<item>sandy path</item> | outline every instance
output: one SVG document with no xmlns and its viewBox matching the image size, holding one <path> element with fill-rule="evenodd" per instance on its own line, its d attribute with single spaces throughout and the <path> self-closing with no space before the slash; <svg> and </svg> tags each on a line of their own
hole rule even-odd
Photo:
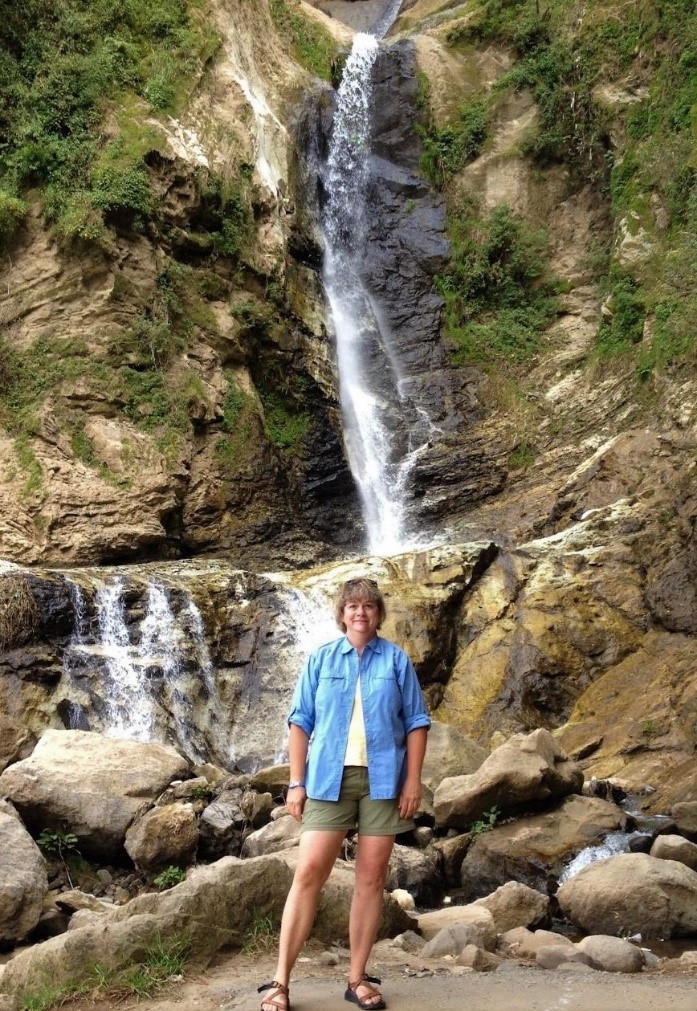
<svg viewBox="0 0 697 1011">
<path fill-rule="evenodd" d="M 426 970 L 422 961 L 393 949 L 393 953 L 380 953 L 371 963 L 371 969 L 383 978 L 383 990 L 391 1011 L 461 1011 L 661 1011 L 697 1011 L 697 972 L 666 975 L 656 972 L 631 976 L 594 972 L 552 972 L 510 964 L 504 972 L 455 974 L 432 960 Z M 271 955 L 253 957 L 236 954 L 222 958 L 202 975 L 175 984 L 161 999 L 75 1006 L 73 1011 L 117 1011 L 239 1011 L 257 1011 L 261 1002 L 255 987 L 272 977 L 274 961 Z M 320 965 L 317 958 L 320 948 L 307 953 L 311 956 L 297 965 L 291 989 L 293 1011 L 346 1011 L 350 1006 L 344 999 L 346 962 L 332 968 Z"/>
</svg>

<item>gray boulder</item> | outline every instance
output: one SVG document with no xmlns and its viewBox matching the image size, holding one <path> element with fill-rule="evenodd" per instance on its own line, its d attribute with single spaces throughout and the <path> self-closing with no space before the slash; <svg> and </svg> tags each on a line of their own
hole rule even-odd
<svg viewBox="0 0 697 1011">
<path fill-rule="evenodd" d="M 205 807 L 199 820 L 199 850 L 201 855 L 208 860 L 213 860 L 225 855 L 238 855 L 243 839 L 243 833 L 248 820 L 242 808 L 243 789 L 238 788 L 223 791 Z"/>
<path fill-rule="evenodd" d="M 556 944 L 540 947 L 536 952 L 535 959 L 536 963 L 546 970 L 557 970 L 562 964 L 575 963 L 580 963 L 593 968 L 599 968 L 594 963 L 590 955 L 579 950 L 573 945 L 566 947 Z"/>
<path fill-rule="evenodd" d="M 149 808 L 172 780 L 181 778 L 187 774 L 189 764 L 171 748 L 159 745 L 107 738 L 93 732 L 47 730 L 29 758 L 9 766 L 0 776 L 0 794 L 8 797 L 17 808 L 29 829 L 37 833 L 44 829 L 68 829 L 77 836 L 82 855 L 109 859 L 122 856 L 126 831 L 134 818 Z"/>
<path fill-rule="evenodd" d="M 2 856 L 0 863 L 0 942 L 7 944 L 23 940 L 32 931 L 39 921 L 43 911 L 43 902 L 48 889 L 48 885 L 45 861 L 39 849 L 9 804 L 0 805 L 0 852 Z"/>
<path fill-rule="evenodd" d="M 641 972 L 644 966 L 644 957 L 641 949 L 621 938 L 605 935 L 589 935 L 581 940 L 577 945 L 578 949 L 590 956 L 604 971 L 622 973 L 630 973 Z"/>
<path fill-rule="evenodd" d="M 676 861 L 658 859 L 645 854 L 623 854 L 592 864 L 561 886 L 556 895 L 564 914 L 586 932 L 598 934 L 640 933 L 645 937 L 675 937 L 697 933 L 697 872 Z"/>
<path fill-rule="evenodd" d="M 577 765 L 569 760 L 555 739 L 548 731 L 540 729 L 528 735 L 516 734 L 491 754 L 474 774 L 444 779 L 435 791 L 433 803 L 437 825 L 465 828 L 487 811 L 495 807 L 502 811 L 512 810 L 532 801 L 551 800 L 581 791 L 583 784 L 583 773 Z"/>
</svg>

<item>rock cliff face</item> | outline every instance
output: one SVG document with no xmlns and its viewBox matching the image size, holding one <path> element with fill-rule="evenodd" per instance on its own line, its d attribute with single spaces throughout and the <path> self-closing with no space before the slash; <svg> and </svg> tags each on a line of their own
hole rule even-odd
<svg viewBox="0 0 697 1011">
<path fill-rule="evenodd" d="M 0 432 L 0 555 L 27 567 L 0 572 L 0 671 L 0 764 L 26 755 L 44 726 L 113 729 L 121 717 L 110 687 L 118 673 L 141 677 L 148 731 L 195 756 L 248 767 L 281 753 L 283 712 L 311 628 L 329 592 L 344 576 L 366 568 L 386 583 L 392 609 L 391 634 L 413 655 L 435 714 L 488 746 L 499 734 L 550 728 L 590 776 L 621 776 L 633 790 L 656 789 L 646 803 L 658 810 L 697 797 L 695 776 L 697 536 L 694 488 L 697 390 L 689 356 L 655 369 L 670 291 L 662 287 L 644 309 L 644 326 L 617 355 L 600 354 L 598 332 L 615 325 L 638 279 L 662 271 L 685 224 L 669 225 L 658 189 L 641 206 L 640 229 L 630 213 L 617 217 L 603 182 L 557 157 L 534 162 L 528 152 L 543 113 L 531 89 L 507 78 L 518 58 L 510 43 L 468 33 L 473 12 L 424 0 L 406 5 L 374 67 L 373 127 L 364 280 L 394 334 L 409 391 L 434 422 L 433 440 L 412 471 L 411 510 L 425 532 L 451 544 L 384 560 L 337 561 L 360 549 L 363 534 L 357 495 L 343 449 L 332 348 L 321 283 L 321 178 L 333 113 L 333 90 L 301 68 L 263 1 L 212 11 L 222 41 L 179 122 L 138 107 L 134 117 L 149 139 L 144 163 L 162 209 L 144 230 L 112 226 L 107 246 L 68 253 L 46 226 L 36 197 L 3 267 L 1 372 L 15 391 Z M 459 359 L 443 335 L 444 306 L 433 279 L 447 271 L 459 208 L 476 203 L 482 216 L 505 205 L 531 229 L 546 229 L 546 269 L 556 277 L 556 307 L 527 359 Z M 438 194 L 423 172 L 423 132 L 443 140 L 468 101 L 487 105 L 487 137 Z M 652 76 L 638 55 L 633 86 L 612 63 L 600 69 L 592 102 L 613 115 L 606 137 L 608 161 L 622 162 L 628 146 L 627 110 L 647 95 Z M 249 230 L 241 249 L 225 253 L 214 240 L 225 202 L 213 183 L 222 165 L 249 205 Z M 319 2 L 299 11 L 329 32 L 344 54 L 352 37 L 337 19 L 364 17 L 366 4 Z M 604 256 L 634 278 L 610 299 L 593 263 Z M 166 646 L 152 631 L 163 596 L 171 642 Z M 74 568 L 128 562 L 117 571 Z M 284 578 L 257 573 L 271 567 L 290 570 Z M 107 612 L 121 624 L 107 632 Z"/>
</svg>

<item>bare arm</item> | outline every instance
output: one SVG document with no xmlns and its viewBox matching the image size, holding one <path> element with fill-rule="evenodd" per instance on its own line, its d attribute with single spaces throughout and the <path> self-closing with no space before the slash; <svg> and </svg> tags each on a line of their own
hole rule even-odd
<svg viewBox="0 0 697 1011">
<path fill-rule="evenodd" d="M 289 748 L 290 780 L 304 782 L 306 769 L 306 764 L 309 740 L 307 733 L 298 724 L 290 724 L 289 733 Z M 306 798 L 306 792 L 304 787 L 297 787 L 287 792 L 286 806 L 293 817 L 297 820 L 301 820 Z"/>
<path fill-rule="evenodd" d="M 408 734 L 406 739 L 407 759 L 407 775 L 401 791 L 398 804 L 401 818 L 412 818 L 418 810 L 421 802 L 421 774 L 426 748 L 428 731 L 426 727 L 421 727 L 415 729 Z"/>
</svg>

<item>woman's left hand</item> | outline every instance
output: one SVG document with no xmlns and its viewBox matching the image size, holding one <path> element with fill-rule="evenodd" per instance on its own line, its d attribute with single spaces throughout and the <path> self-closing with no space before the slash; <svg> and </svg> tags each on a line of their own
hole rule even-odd
<svg viewBox="0 0 697 1011">
<path fill-rule="evenodd" d="M 413 818 L 418 811 L 421 803 L 421 784 L 419 780 L 411 781 L 407 779 L 402 788 L 399 798 L 398 805 L 400 816 L 404 819 L 408 819 Z"/>
</svg>

